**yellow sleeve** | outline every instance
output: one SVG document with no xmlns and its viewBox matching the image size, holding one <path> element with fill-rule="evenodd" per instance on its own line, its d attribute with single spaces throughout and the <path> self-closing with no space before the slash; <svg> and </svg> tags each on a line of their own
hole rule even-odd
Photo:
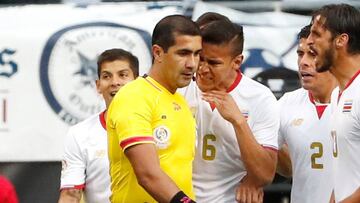
<svg viewBox="0 0 360 203">
<path fill-rule="evenodd" d="M 110 126 L 114 129 L 113 131 L 116 135 L 118 137 L 119 143 L 123 151 L 128 147 L 138 144 L 143 143 L 155 143 L 152 134 L 152 118 L 154 103 L 147 93 L 143 93 L 139 90 L 132 88 L 123 87 L 118 93 L 113 100 L 108 111 L 108 118 L 110 122 Z"/>
</svg>

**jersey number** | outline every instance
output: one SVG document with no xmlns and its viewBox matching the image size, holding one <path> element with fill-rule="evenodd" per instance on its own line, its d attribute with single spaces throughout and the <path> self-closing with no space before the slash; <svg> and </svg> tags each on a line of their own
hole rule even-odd
<svg viewBox="0 0 360 203">
<path fill-rule="evenodd" d="M 216 155 L 216 149 L 214 145 L 209 144 L 210 141 L 216 141 L 216 136 L 212 134 L 206 134 L 203 138 L 203 145 L 202 152 L 202 156 L 204 160 L 214 160 Z"/>
<path fill-rule="evenodd" d="M 317 163 L 316 160 L 317 158 L 321 158 L 323 155 L 323 147 L 322 143 L 318 142 L 313 142 L 312 144 L 311 142 L 310 148 L 313 149 L 318 149 L 317 152 L 313 153 L 311 156 L 311 168 L 316 169 L 323 169 L 323 164 Z"/>
<path fill-rule="evenodd" d="M 336 131 L 331 131 L 331 135 L 333 140 L 333 156 L 336 157 L 338 156 L 338 152 L 337 139 Z"/>
</svg>

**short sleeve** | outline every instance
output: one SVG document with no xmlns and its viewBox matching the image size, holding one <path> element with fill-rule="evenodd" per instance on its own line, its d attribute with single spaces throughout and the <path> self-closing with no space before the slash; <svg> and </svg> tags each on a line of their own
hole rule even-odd
<svg viewBox="0 0 360 203">
<path fill-rule="evenodd" d="M 111 131 L 116 134 L 111 136 L 117 136 L 120 145 L 123 150 L 131 146 L 142 143 L 154 143 L 152 132 L 152 117 L 155 110 L 156 100 L 146 95 L 147 93 L 134 92 L 124 91 L 120 91 L 113 100 L 108 113 L 108 119 L 110 122 Z"/>
<path fill-rule="evenodd" d="M 278 135 L 278 140 L 279 148 L 281 148 L 283 144 L 287 143 L 286 142 L 285 135 L 285 120 L 286 118 L 284 114 L 286 112 L 285 107 L 286 105 L 284 104 L 287 97 L 287 94 L 284 95 L 284 96 L 279 99 L 278 104 L 280 115 L 280 125 Z"/>
<path fill-rule="evenodd" d="M 86 169 L 86 161 L 83 156 L 80 148 L 75 138 L 74 127 L 71 127 L 68 132 L 65 139 L 64 146 L 64 153 L 62 163 L 61 180 L 61 184 L 60 188 L 63 189 L 68 188 L 72 188 L 83 189 L 85 185 Z"/>
<path fill-rule="evenodd" d="M 269 148 L 276 150 L 278 149 L 278 141 L 279 119 L 279 111 L 278 104 L 275 97 L 269 94 L 265 95 L 263 99 L 259 100 L 256 110 L 254 112 L 254 125 L 252 129 L 254 135 L 259 144 L 260 144 L 264 147 Z"/>
</svg>

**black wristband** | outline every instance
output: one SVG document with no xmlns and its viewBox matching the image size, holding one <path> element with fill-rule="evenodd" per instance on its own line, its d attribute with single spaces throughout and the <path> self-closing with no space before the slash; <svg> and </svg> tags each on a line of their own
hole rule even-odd
<svg viewBox="0 0 360 203">
<path fill-rule="evenodd" d="M 173 198 L 171 199 L 170 203 L 197 203 L 191 199 L 191 198 L 186 195 L 185 194 L 183 191 L 179 191 L 179 192 L 175 194 Z"/>
</svg>

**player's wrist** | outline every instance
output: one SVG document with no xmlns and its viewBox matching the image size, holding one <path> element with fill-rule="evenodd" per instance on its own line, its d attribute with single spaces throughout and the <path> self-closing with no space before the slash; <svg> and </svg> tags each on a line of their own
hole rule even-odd
<svg viewBox="0 0 360 203">
<path fill-rule="evenodd" d="M 247 123 L 246 118 L 244 116 L 240 116 L 242 117 L 239 117 L 230 121 L 230 123 L 231 123 L 236 126 L 240 126 L 246 123 Z"/>
<path fill-rule="evenodd" d="M 171 203 L 196 203 L 196 202 L 186 195 L 183 191 L 180 191 L 174 195 L 170 202 Z"/>
</svg>

